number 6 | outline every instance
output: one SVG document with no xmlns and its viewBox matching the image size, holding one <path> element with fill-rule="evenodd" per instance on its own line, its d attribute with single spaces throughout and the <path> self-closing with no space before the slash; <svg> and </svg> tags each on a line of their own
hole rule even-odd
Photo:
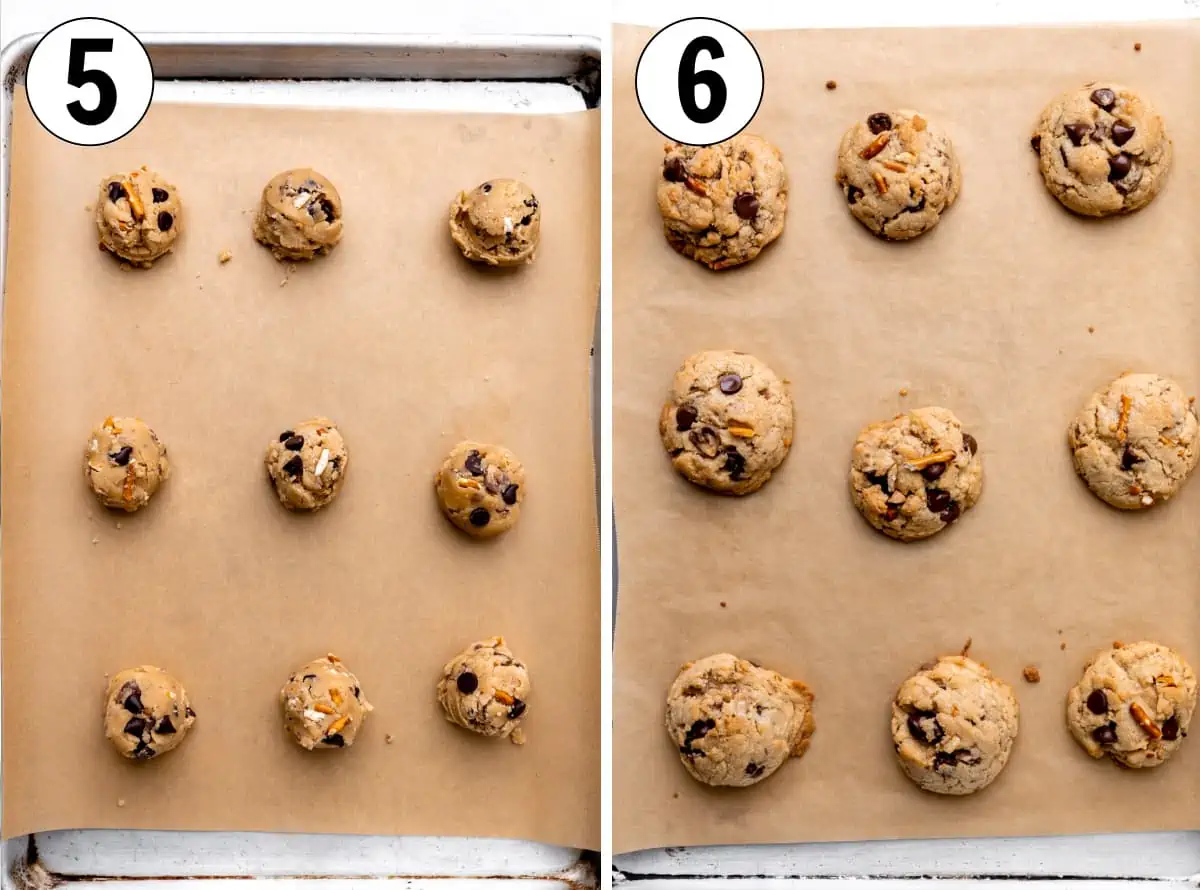
<svg viewBox="0 0 1200 890">
<path fill-rule="evenodd" d="M 709 69 L 695 70 L 700 52 L 707 51 L 713 60 L 724 58 L 725 53 L 721 45 L 713 36 L 703 35 L 694 39 L 688 44 L 680 58 L 678 73 L 678 90 L 681 107 L 687 117 L 695 123 L 704 124 L 711 123 L 719 117 L 725 108 L 727 100 L 727 88 L 725 82 L 717 72 Z M 710 100 L 703 109 L 696 102 L 696 88 L 701 85 L 708 87 Z"/>
</svg>

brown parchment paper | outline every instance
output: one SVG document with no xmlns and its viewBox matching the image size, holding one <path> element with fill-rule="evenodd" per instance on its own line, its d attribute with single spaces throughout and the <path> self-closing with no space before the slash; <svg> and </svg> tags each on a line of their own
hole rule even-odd
<svg viewBox="0 0 1200 890">
<path fill-rule="evenodd" d="M 1145 515 L 1124 515 L 1096 500 L 1074 475 L 1065 441 L 1067 425 L 1090 391 L 1126 368 L 1152 369 L 1200 390 L 1197 266 L 1200 175 L 1190 162 L 1200 149 L 1197 28 L 1140 26 L 1115 28 L 762 32 L 751 34 L 767 72 L 764 102 L 750 128 L 779 144 L 789 168 L 791 200 L 784 236 L 749 267 L 717 274 L 674 254 L 662 236 L 654 199 L 663 139 L 641 116 L 633 90 L 634 65 L 650 31 L 618 27 L 614 75 L 614 476 L 620 579 L 615 688 L 615 850 L 673 845 L 1199 828 L 1196 742 L 1156 771 L 1126 771 L 1086 757 L 1064 729 L 1064 697 L 1093 651 L 1114 641 L 1151 637 L 1177 647 L 1200 665 L 1196 536 L 1200 483 Z M 809 754 L 751 790 L 711 791 L 687 777 L 661 725 L 665 690 L 683 661 L 728 650 L 808 682 L 816 694 L 816 732 Z M 655 424 L 671 376 L 685 355 L 705 348 L 733 348 L 755 353 L 791 382 L 798 425 L 789 458 L 765 489 L 743 500 L 710 496 L 675 475 L 662 451 Z M 1095 78 L 1111 78 L 1142 90 L 1161 106 L 1177 148 L 1173 179 L 1154 204 L 1139 215 L 1096 223 L 1069 216 L 1044 190 L 1028 140 L 1039 111 L 1057 92 Z M 924 659 L 958 651 L 970 636 L 973 654 L 1013 685 L 1022 709 L 1020 737 L 1007 769 L 991 788 L 967 799 L 922 793 L 897 770 L 890 742 L 890 701 L 900 681 Z M 980 440 L 985 468 L 984 497 L 957 526 L 921 544 L 903 545 L 873 532 L 852 507 L 846 483 L 851 444 L 862 425 L 926 403 L 951 407 Z M 963 194 L 935 231 L 906 245 L 879 242 L 848 214 L 832 173 L 841 132 L 858 116 L 895 107 L 917 108 L 947 127 L 963 163 Z M 1040 685 L 1020 678 L 1027 663 L 1041 668 Z"/>
<path fill-rule="evenodd" d="M 155 105 L 134 133 L 114 145 L 86 150 L 61 143 L 41 130 L 17 95 L 3 363 L 3 833 L 8 836 L 69 826 L 524 837 L 569 846 L 597 846 L 599 835 L 599 573 L 589 402 L 589 356 L 598 280 L 598 116 L 592 112 L 551 116 L 400 113 Z M 445 723 L 433 691 L 443 665 L 461 646 L 500 633 L 531 667 L 533 686 L 524 748 L 474 736 Z M 154 166 L 181 190 L 187 220 L 176 252 L 147 271 L 123 271 L 97 248 L 90 206 L 102 175 L 144 163 Z M 439 516 L 432 475 L 451 446 L 467 436 L 506 444 L 527 466 L 529 493 L 518 528 L 493 542 L 470 541 Z M 193 736 L 176 752 L 148 764 L 123 763 L 101 735 L 100 711 L 105 673 L 146 661 L 182 678 L 200 715 Z M 456 191 L 498 175 L 530 181 L 545 211 L 537 263 L 510 273 L 490 274 L 464 263 L 447 234 L 448 207 Z M 288 271 L 252 240 L 252 215 L 263 184 L 280 169 L 307 164 L 337 184 L 346 206 L 347 234 L 332 255 Z M 145 417 L 169 446 L 173 476 L 144 513 L 116 516 L 98 507 L 82 479 L 82 450 L 92 426 L 111 412 Z M 285 737 L 277 692 L 292 669 L 330 650 L 350 664 L 376 709 L 352 750 L 306 753 Z M 349 475 L 337 502 L 315 515 L 291 515 L 278 505 L 261 463 L 265 446 L 282 428 L 317 413 L 337 420 L 352 452 Z"/>
</svg>

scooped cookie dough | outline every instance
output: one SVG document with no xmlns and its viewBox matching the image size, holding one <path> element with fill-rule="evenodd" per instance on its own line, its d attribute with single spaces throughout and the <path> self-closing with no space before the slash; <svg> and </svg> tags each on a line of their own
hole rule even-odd
<svg viewBox="0 0 1200 890">
<path fill-rule="evenodd" d="M 685 768 L 697 780 L 707 785 L 743 787 L 755 784 L 776 772 L 790 757 L 802 757 L 815 730 L 812 693 L 804 684 L 730 654 L 716 654 L 685 665 L 672 683 L 667 696 L 665 726 Z"/>
<path fill-rule="evenodd" d="M 467 441 L 454 447 L 435 476 L 435 492 L 441 509 L 453 524 L 474 537 L 493 537 L 511 529 L 517 522 L 525 495 L 525 471 L 519 460 L 506 448 Z"/>
<path fill-rule="evenodd" d="M 533 262 L 540 238 L 540 208 L 538 200 L 528 185 L 513 179 L 494 179 L 483 183 L 470 191 L 460 192 L 450 207 L 450 236 L 468 260 L 493 266 L 512 266 Z"/>
<path fill-rule="evenodd" d="M 764 138 L 751 134 L 740 134 L 725 142 L 705 147 L 667 143 L 656 197 L 668 242 L 680 253 L 716 270 L 737 266 L 755 259 L 764 247 L 779 237 L 784 229 L 788 198 L 787 178 L 781 152 Z"/>
<path fill-rule="evenodd" d="M 95 213 L 101 247 L 136 267 L 149 268 L 155 260 L 170 251 L 181 230 L 182 206 L 178 191 L 155 172 L 143 166 L 139 170 L 109 176 L 101 182 Z"/>
<path fill-rule="evenodd" d="M 854 124 L 844 135 L 838 150 L 836 180 L 841 187 L 851 214 L 875 234 L 889 240 L 905 240 L 917 237 L 935 227 L 959 194 L 962 176 L 955 150 L 947 135 L 916 111 L 901 110 L 890 112 L 875 112 Z"/>
<path fill-rule="evenodd" d="M 899 764 L 908 777 L 924 790 L 946 795 L 966 795 L 980 790 L 995 780 L 1007 763 L 1019 729 L 1019 707 L 1011 688 L 980 664 L 964 656 L 945 656 L 918 671 L 901 685 L 893 702 L 891 728 Z"/>
<path fill-rule="evenodd" d="M 978 501 L 982 490 L 983 470 L 977 440 L 963 429 L 958 417 L 943 407 L 917 408 L 890 420 L 869 425 L 858 435 L 851 456 L 850 485 L 854 505 L 871 525 L 888 536 L 905 542 L 929 537 L 949 526 Z"/>
<path fill-rule="evenodd" d="M 276 258 L 282 260 L 309 260 L 320 254 L 327 254 L 337 245 L 343 235 L 343 205 L 338 191 L 328 179 L 312 169 L 302 168 L 282 172 L 273 177 L 263 189 L 261 204 L 254 225 L 255 238 L 270 249 Z"/>
<path fill-rule="evenodd" d="M 1178 383 L 1151 373 L 1127 373 L 1091 396 L 1067 431 L 1076 471 L 1094 493 L 1111 506 L 1128 510 L 1145 509 L 1170 498 L 1180 490 L 1196 466 L 1200 453 L 1197 440 L 1199 424 L 1194 404 Z"/>
<path fill-rule="evenodd" d="M 166 447 L 148 425 L 138 418 L 109 416 L 92 431 L 84 455 L 84 473 L 90 487 L 103 506 L 133 512 L 147 505 L 160 486 L 170 476 Z"/>
<path fill-rule="evenodd" d="M 362 692 L 359 680 L 336 655 L 330 654 L 310 662 L 292 674 L 281 690 L 280 697 L 285 727 L 296 742 L 307 750 L 350 747 L 373 708 Z"/>
<path fill-rule="evenodd" d="M 1196 705 L 1197 693 L 1196 677 L 1191 667 L 1178 652 L 1158 643 L 1143 641 L 1127 645 L 1118 644 L 1097 654 L 1088 664 L 1079 683 L 1067 695 L 1066 721 L 1072 736 L 1093 759 L 1108 756 L 1121 765 L 1133 768 L 1155 767 L 1163 763 L 1183 744 Z"/>
<path fill-rule="evenodd" d="M 331 503 L 343 485 L 348 467 L 348 451 L 344 440 L 335 423 L 327 418 L 317 417 L 303 422 L 281 433 L 268 446 L 265 459 L 268 474 L 284 507 L 290 510 L 315 511 Z"/>
<path fill-rule="evenodd" d="M 793 441 L 793 400 L 776 374 L 759 359 L 744 353 L 722 350 L 700 352 L 688 358 L 676 373 L 660 416 L 659 430 L 663 444 L 676 470 L 691 482 L 722 494 L 745 495 L 761 489 L 785 458 Z"/>
<path fill-rule="evenodd" d="M 157 667 L 147 665 L 120 671 L 109 680 L 105 698 L 104 724 L 105 734 L 123 757 L 136 760 L 148 760 L 171 750 L 181 745 L 195 722 L 196 715 L 190 704 L 186 691 L 178 679 Z"/>
<path fill-rule="evenodd" d="M 1044 109 L 1031 140 L 1047 190 L 1069 209 L 1078 214 L 1096 217 L 1136 211 L 1150 202 L 1161 191 L 1172 162 L 1172 145 L 1161 118 L 1152 105 L 1127 87 L 1107 82 L 1094 82 L 1061 94 Z"/>
<path fill-rule="evenodd" d="M 494 637 L 473 644 L 445 665 L 437 689 L 437 696 L 447 720 L 463 728 L 488 737 L 508 738 L 515 744 L 525 743 L 520 721 L 526 712 L 531 685 L 527 668 L 507 647 L 502 637 Z"/>
</svg>

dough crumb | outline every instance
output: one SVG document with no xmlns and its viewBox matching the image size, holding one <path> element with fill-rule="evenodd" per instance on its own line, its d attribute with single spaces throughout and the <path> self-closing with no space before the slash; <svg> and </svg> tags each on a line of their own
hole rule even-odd
<svg viewBox="0 0 1200 890">
<path fill-rule="evenodd" d="M 124 798 L 119 798 L 117 802 L 117 806 L 122 809 L 126 804 L 126 802 Z"/>
<path fill-rule="evenodd" d="M 908 388 L 901 388 L 899 391 L 899 395 L 902 397 L 907 397 L 909 393 Z"/>
<path fill-rule="evenodd" d="M 220 251 L 217 258 L 220 264 L 227 264 L 233 257 L 232 251 L 225 249 Z"/>
<path fill-rule="evenodd" d="M 826 81 L 825 86 L 826 89 L 831 91 L 837 89 L 837 82 L 831 79 Z"/>
<path fill-rule="evenodd" d="M 91 540 L 91 544 L 95 545 L 99 543 L 99 538 L 94 536 Z"/>
<path fill-rule="evenodd" d="M 115 528 L 119 531 L 122 527 L 122 523 L 118 521 L 118 522 L 115 523 Z"/>
<path fill-rule="evenodd" d="M 1095 327 L 1089 324 L 1088 329 L 1087 329 L 1089 333 L 1094 333 L 1095 331 Z"/>
<path fill-rule="evenodd" d="M 1023 676 L 1026 682 L 1033 684 L 1039 683 L 1041 678 L 1039 670 L 1036 665 L 1026 665 L 1023 671 Z"/>
<path fill-rule="evenodd" d="M 1133 46 L 1133 47 L 1136 52 L 1140 52 L 1142 49 L 1142 44 L 1139 42 L 1135 42 Z"/>
<path fill-rule="evenodd" d="M 289 280 L 285 277 L 280 281 L 279 286 L 281 288 L 287 286 Z"/>
<path fill-rule="evenodd" d="M 515 745 L 524 745 L 526 740 L 525 734 L 521 728 L 517 728 L 510 734 L 510 741 Z"/>
<path fill-rule="evenodd" d="M 1061 642 L 1063 643 L 1060 643 L 1060 650 L 1064 651 L 1067 649 L 1067 645 L 1065 642 Z"/>
<path fill-rule="evenodd" d="M 389 733 L 385 735 L 385 743 L 389 745 L 394 743 L 394 734 Z"/>
</svg>

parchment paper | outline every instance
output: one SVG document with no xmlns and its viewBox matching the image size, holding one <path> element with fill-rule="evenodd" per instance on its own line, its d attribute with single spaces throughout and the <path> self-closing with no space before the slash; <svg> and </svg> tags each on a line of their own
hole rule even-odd
<svg viewBox="0 0 1200 890">
<path fill-rule="evenodd" d="M 104 148 L 63 145 L 40 129 L 21 94 L 16 97 L 3 375 L 3 834 L 72 827 L 250 830 L 521 837 L 570 846 L 597 846 L 599 835 L 599 573 L 589 406 L 589 353 L 598 281 L 598 116 L 588 113 L 547 116 L 395 113 L 156 105 L 130 137 Z M 531 667 L 533 686 L 524 748 L 474 736 L 445 723 L 433 692 L 443 664 L 463 645 L 500 633 Z M 147 271 L 123 271 L 97 248 L 90 206 L 102 175 L 149 163 L 182 191 L 186 217 L 177 252 Z M 490 543 L 468 540 L 439 515 L 432 476 L 453 443 L 468 437 L 504 443 L 524 461 L 530 493 L 516 530 Z M 182 678 L 200 718 L 181 749 L 147 765 L 122 762 L 101 735 L 100 711 L 105 673 L 146 661 Z M 544 205 L 542 244 L 535 265 L 493 275 L 464 263 L 447 234 L 448 207 L 456 191 L 497 175 L 527 179 Z M 332 255 L 286 272 L 250 235 L 262 184 L 281 169 L 305 164 L 321 170 L 339 187 L 346 207 L 347 235 Z M 332 650 L 356 672 L 376 709 L 352 750 L 308 753 L 292 743 L 281 728 L 277 692 L 292 669 Z M 144 514 L 114 515 L 97 506 L 82 478 L 82 451 L 91 428 L 109 413 L 141 415 L 169 446 L 173 475 Z M 337 420 L 352 452 L 349 475 L 337 502 L 313 516 L 282 510 L 265 476 L 261 455 L 277 432 L 315 413 Z"/>
<path fill-rule="evenodd" d="M 649 30 L 618 28 L 614 74 L 614 465 L 620 580 L 615 689 L 615 850 L 697 844 L 1200 828 L 1196 741 L 1162 768 L 1135 773 L 1087 758 L 1064 729 L 1064 698 L 1092 652 L 1116 640 L 1159 639 L 1200 663 L 1197 568 L 1200 482 L 1151 513 L 1126 515 L 1105 506 L 1074 476 L 1065 440 L 1067 426 L 1090 391 L 1127 368 L 1152 369 L 1200 390 L 1197 257 L 1200 133 L 1196 27 L 766 32 L 751 35 L 766 67 L 766 97 L 750 128 L 779 144 L 789 169 L 791 201 L 784 236 L 749 267 L 717 274 L 675 254 L 663 239 L 654 200 L 663 140 L 641 116 L 633 91 L 634 67 Z M 655 423 L 671 376 L 685 355 L 714 347 L 754 352 L 790 381 L 798 421 L 791 455 L 764 490 L 743 500 L 711 496 L 675 475 L 660 445 Z M 687 777 L 661 725 L 665 690 L 683 661 L 728 650 L 806 681 L 816 693 L 816 732 L 809 754 L 748 790 L 710 791 Z M 1173 178 L 1155 203 L 1139 215 L 1096 223 L 1072 217 L 1044 190 L 1028 140 L 1038 113 L 1056 93 L 1094 78 L 1111 78 L 1142 90 L 1159 105 L 1177 146 Z M 902 679 L 932 655 L 958 652 L 970 637 L 973 653 L 1013 686 L 1023 708 L 1019 740 L 1007 769 L 990 789 L 964 800 L 921 793 L 895 766 L 889 727 L 891 698 Z M 875 533 L 856 513 L 846 488 L 851 444 L 862 425 L 926 403 L 951 407 L 980 441 L 985 467 L 984 497 L 957 526 L 921 544 L 903 545 Z M 963 163 L 963 194 L 935 231 L 906 245 L 878 241 L 850 216 L 832 177 L 840 134 L 858 116 L 895 107 L 915 107 L 947 127 Z M 1021 680 L 1028 663 L 1041 668 L 1040 685 Z"/>
</svg>

